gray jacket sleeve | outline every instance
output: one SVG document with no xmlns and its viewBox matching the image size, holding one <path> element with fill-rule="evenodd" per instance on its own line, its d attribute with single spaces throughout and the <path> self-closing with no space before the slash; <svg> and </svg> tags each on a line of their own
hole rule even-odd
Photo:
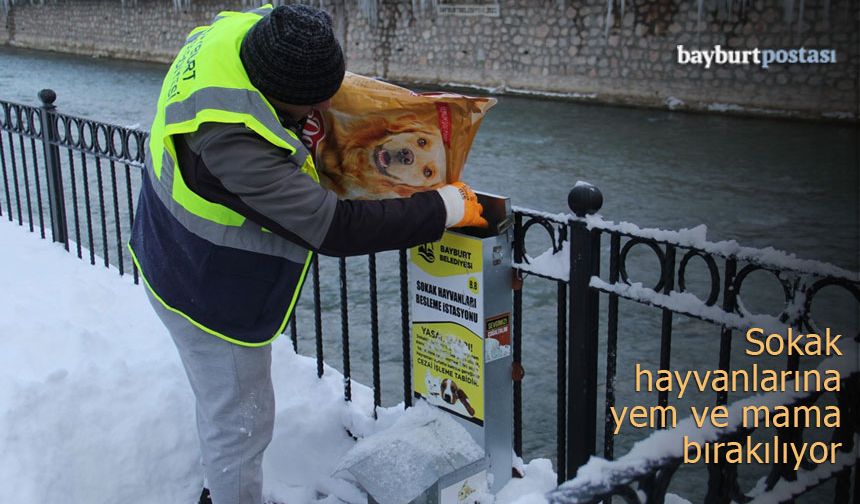
<svg viewBox="0 0 860 504">
<path fill-rule="evenodd" d="M 255 211 L 301 239 L 315 249 L 320 247 L 333 218 L 337 204 L 336 195 L 318 184 L 301 170 L 291 158 L 286 150 L 276 148 L 243 125 L 232 125 L 205 123 L 194 134 L 185 136 L 190 150 L 199 155 L 211 175 L 218 179 L 225 189 L 236 196 L 243 203 Z"/>
<path fill-rule="evenodd" d="M 182 177 L 193 191 L 206 199 L 226 206 L 284 238 L 324 254 L 342 257 L 406 248 L 419 244 L 437 241 L 445 230 L 446 212 L 444 203 L 438 191 L 417 192 L 410 197 L 375 200 L 338 200 L 334 193 L 320 186 L 301 170 L 285 151 L 274 147 L 257 134 L 241 125 L 205 124 L 195 134 L 174 136 Z"/>
</svg>

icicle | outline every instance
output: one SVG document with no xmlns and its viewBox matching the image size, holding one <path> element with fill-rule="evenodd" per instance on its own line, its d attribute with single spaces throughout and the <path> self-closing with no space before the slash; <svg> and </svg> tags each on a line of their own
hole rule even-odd
<svg viewBox="0 0 860 504">
<path fill-rule="evenodd" d="M 702 30 L 702 14 L 705 10 L 705 0 L 699 0 L 699 4 L 696 13 L 696 35 L 700 34 Z"/>
<path fill-rule="evenodd" d="M 626 0 L 621 0 L 620 3 L 620 17 L 623 24 L 624 14 L 625 16 L 625 10 Z"/>
<path fill-rule="evenodd" d="M 378 17 L 378 7 L 377 0 L 359 0 L 360 7 L 362 11 L 367 18 L 370 25 L 374 27 L 377 23 Z"/>
<path fill-rule="evenodd" d="M 791 24 L 793 20 L 794 0 L 784 0 L 784 19 L 787 24 Z"/>
<path fill-rule="evenodd" d="M 610 25 L 612 21 L 614 0 L 607 0 L 607 11 L 605 23 L 605 37 L 608 37 L 608 33 L 610 28 Z"/>
<path fill-rule="evenodd" d="M 436 0 L 411 0 L 412 6 L 412 15 L 417 18 L 419 14 L 423 15 L 429 11 L 431 12 L 435 10 L 436 6 Z"/>
<path fill-rule="evenodd" d="M 799 0 L 798 12 L 797 27 L 797 33 L 799 34 L 802 30 L 803 26 L 804 14 L 805 0 Z"/>
</svg>

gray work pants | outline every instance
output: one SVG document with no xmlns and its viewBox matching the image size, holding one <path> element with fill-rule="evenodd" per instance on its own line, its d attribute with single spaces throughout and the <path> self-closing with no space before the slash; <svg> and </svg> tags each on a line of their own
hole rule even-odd
<svg viewBox="0 0 860 504">
<path fill-rule="evenodd" d="M 271 347 L 267 345 L 255 348 L 236 345 L 200 330 L 183 317 L 168 310 L 146 290 L 152 305 L 174 340 L 196 398 L 196 416 L 205 484 L 210 490 L 213 504 L 262 504 L 262 462 L 264 450 L 272 439 L 275 409 L 274 394 L 271 376 Z"/>
</svg>

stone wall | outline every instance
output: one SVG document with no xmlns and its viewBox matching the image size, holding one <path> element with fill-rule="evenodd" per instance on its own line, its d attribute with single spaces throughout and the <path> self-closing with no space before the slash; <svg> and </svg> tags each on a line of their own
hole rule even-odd
<svg viewBox="0 0 860 504">
<path fill-rule="evenodd" d="M 118 0 L 60 0 L 42 5 L 33 5 L 21 0 L 7 12 L 6 30 L 9 45 L 30 48 L 105 57 L 112 57 L 152 61 L 169 62 L 179 49 L 187 34 L 194 26 L 208 23 L 216 13 L 225 7 L 226 2 L 203 1 L 193 1 L 190 6 L 179 10 L 173 8 L 172 3 L 163 1 L 133 1 L 122 2 Z M 4 41 L 4 35 L 0 32 L 0 41 Z"/>
<path fill-rule="evenodd" d="M 373 22 L 356 0 L 322 0 L 322 5 L 331 11 L 347 51 L 349 70 L 402 82 L 475 86 L 506 92 L 545 93 L 592 101 L 710 111 L 857 119 L 860 54 L 860 4 L 854 0 L 799 0 L 789 21 L 781 0 L 752 0 L 734 3 L 730 10 L 720 11 L 712 0 L 706 0 L 700 17 L 696 0 L 627 1 L 623 14 L 619 0 L 613 0 L 611 15 L 607 16 L 610 0 L 499 0 L 497 15 L 466 16 L 442 14 L 430 5 L 413 12 L 413 5 L 431 2 L 378 0 L 378 14 Z M 20 4 L 0 16 L 0 43 L 35 48 L 95 55 L 161 61 L 169 61 L 192 26 L 205 23 L 220 10 L 242 8 L 237 2 L 193 0 L 190 6 L 177 11 L 170 2 L 143 0 L 64 1 L 43 6 Z M 756 65 L 682 65 L 676 62 L 678 44 L 688 49 L 746 49 L 835 48 L 838 61 L 834 64 L 773 64 L 766 70 Z"/>
</svg>

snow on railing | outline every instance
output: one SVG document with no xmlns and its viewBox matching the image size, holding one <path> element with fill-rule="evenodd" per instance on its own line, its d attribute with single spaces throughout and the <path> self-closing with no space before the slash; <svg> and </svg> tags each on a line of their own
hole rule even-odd
<svg viewBox="0 0 860 504">
<path fill-rule="evenodd" d="M 592 277 L 589 285 L 602 291 L 652 306 L 669 310 L 676 313 L 688 315 L 733 329 L 744 330 L 750 327 L 760 327 L 769 332 L 779 332 L 785 330 L 785 322 L 774 316 L 763 314 L 749 314 L 745 316 L 727 312 L 715 305 L 709 306 L 701 299 L 690 293 L 673 291 L 668 294 L 659 293 L 638 283 L 628 284 L 621 283 L 615 284 L 608 283 L 597 277 Z M 793 319 L 801 316 L 801 303 Z"/>
<path fill-rule="evenodd" d="M 549 503 L 556 504 L 574 504 L 582 502 L 595 502 L 594 496 L 608 494 L 622 486 L 630 485 L 636 481 L 665 467 L 678 462 L 674 459 L 655 460 L 643 467 L 641 458 L 625 461 L 623 470 L 612 461 L 594 457 L 579 472 L 582 476 L 568 482 L 546 496 Z M 766 478 L 762 478 L 747 495 L 754 498 L 748 504 L 771 504 L 775 502 L 787 502 L 807 492 L 816 485 L 833 477 L 838 473 L 854 465 L 856 460 L 854 453 L 838 451 L 833 463 L 820 464 L 812 469 L 799 469 L 796 474 L 796 478 L 793 482 L 781 478 L 770 491 L 766 489 Z M 860 445 L 860 435 L 855 435 L 853 442 L 855 446 Z M 595 475 L 603 475 L 593 481 Z M 684 499 L 677 502 L 689 502 Z"/>
<path fill-rule="evenodd" d="M 546 496 L 551 503 L 562 503 L 593 502 L 595 497 L 608 495 L 662 469 L 678 464 L 684 458 L 684 437 L 700 445 L 721 440 L 750 427 L 743 427 L 744 406 L 765 406 L 772 412 L 779 406 L 793 407 L 822 392 L 789 390 L 785 392 L 771 392 L 755 395 L 736 401 L 728 406 L 728 426 L 719 428 L 706 421 L 700 428 L 691 416 L 679 421 L 675 427 L 656 431 L 644 439 L 634 444 L 628 453 L 613 461 L 594 456 L 578 470 L 576 477 L 564 483 Z M 784 502 L 785 498 L 774 500 L 775 496 L 791 496 L 803 493 L 816 483 L 853 464 L 856 456 L 854 452 L 840 452 L 834 464 L 822 464 L 811 470 L 801 469 L 797 470 L 797 481 L 781 481 L 768 491 L 761 484 L 753 489 L 750 496 L 757 497 L 753 502 Z M 822 361 L 816 369 L 820 372 L 834 370 L 840 373 L 843 384 L 848 380 L 856 380 L 860 372 L 857 367 L 860 357 L 857 345 L 844 345 L 841 356 L 830 357 Z M 854 447 L 860 443 L 860 435 L 854 434 Z"/>
<path fill-rule="evenodd" d="M 525 273 L 531 273 L 557 280 L 567 282 L 569 278 L 569 241 L 565 240 L 562 244 L 561 249 L 556 253 L 551 247 L 538 256 L 533 258 L 526 255 L 526 261 L 519 263 L 514 263 L 514 267 Z"/>
<path fill-rule="evenodd" d="M 643 228 L 629 222 L 615 222 L 606 220 L 598 214 L 588 216 L 581 218 L 573 214 L 541 212 L 526 208 L 514 206 L 512 210 L 525 216 L 541 219 L 564 226 L 571 221 L 584 222 L 589 229 L 597 229 L 630 237 L 674 245 L 683 248 L 692 249 L 726 258 L 733 258 L 758 265 L 770 269 L 785 270 L 818 276 L 829 276 L 853 282 L 860 282 L 860 272 L 855 272 L 821 261 L 798 258 L 795 254 L 776 249 L 772 247 L 758 248 L 741 246 L 736 240 L 728 240 L 713 242 L 707 240 L 707 226 L 703 224 L 690 229 L 668 230 L 657 228 Z M 515 267 L 523 271 L 535 273 L 561 280 L 568 280 L 562 273 L 569 270 L 569 253 L 555 252 L 551 249 L 533 259 L 529 257 L 525 262 L 515 263 Z"/>
<path fill-rule="evenodd" d="M 727 258 L 731 257 L 766 267 L 820 276 L 832 276 L 854 282 L 860 281 L 860 273 L 847 270 L 825 262 L 798 258 L 795 254 L 769 247 L 761 248 L 744 247 L 734 240 L 711 242 L 707 240 L 707 227 L 703 225 L 677 231 L 654 228 L 643 228 L 628 222 L 617 223 L 605 220 L 599 215 L 591 215 L 584 219 L 590 230 L 595 228 L 619 233 L 628 236 L 655 240 L 659 242 L 674 244 L 681 247 L 698 249 L 704 252 Z"/>
<path fill-rule="evenodd" d="M 849 452 L 839 452 L 833 463 L 820 464 L 812 470 L 799 469 L 793 482 L 781 478 L 771 490 L 766 490 L 764 477 L 759 483 L 748 495 L 754 498 L 747 504 L 770 504 L 776 502 L 792 502 L 792 499 L 798 497 L 816 485 L 833 477 L 838 473 L 854 465 L 856 460 L 856 454 Z M 860 436 L 854 435 L 854 446 L 860 445 Z"/>
</svg>

